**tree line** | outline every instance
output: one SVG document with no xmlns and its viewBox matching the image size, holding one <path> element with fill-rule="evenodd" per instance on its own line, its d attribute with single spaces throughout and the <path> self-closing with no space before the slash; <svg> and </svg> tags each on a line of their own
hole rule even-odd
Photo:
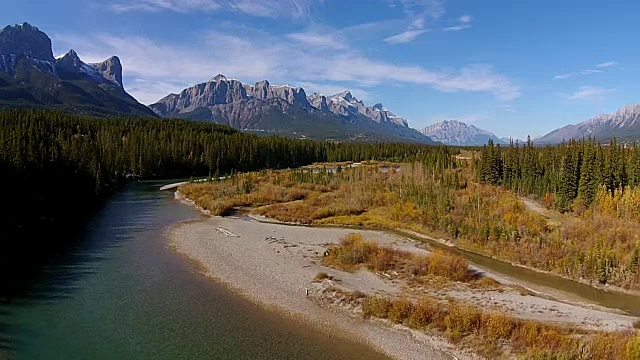
<svg viewBox="0 0 640 360">
<path fill-rule="evenodd" d="M 588 207 L 593 203 L 600 188 L 602 187 L 613 196 L 616 190 L 622 190 L 626 188 L 640 186 L 640 146 L 628 146 L 617 143 L 615 139 L 607 144 L 600 144 L 591 138 L 579 140 L 571 140 L 556 146 L 536 147 L 530 139 L 524 144 L 512 143 L 508 146 L 503 147 L 496 145 L 491 141 L 482 148 L 481 157 L 475 162 L 479 182 L 494 185 L 500 185 L 519 194 L 535 196 L 546 201 L 550 206 L 562 211 L 566 211 L 581 207 Z"/>
<path fill-rule="evenodd" d="M 595 280 L 601 283 L 612 283 L 634 291 L 640 289 L 639 255 L 640 249 L 640 146 L 620 144 L 613 140 L 606 144 L 601 144 L 592 139 L 588 138 L 580 140 L 571 140 L 556 146 L 537 147 L 529 140 L 524 144 L 513 143 L 508 146 L 502 147 L 491 142 L 482 148 L 480 158 L 474 162 L 477 179 L 481 183 L 500 186 L 523 196 L 530 196 L 550 208 L 566 214 L 557 216 L 560 225 L 550 220 L 532 241 L 522 241 L 500 244 L 502 253 L 516 260 L 527 259 L 528 264 L 544 269 L 557 271 L 575 278 Z"/>
<path fill-rule="evenodd" d="M 5 264 L 17 254 L 29 249 L 30 253 L 46 252 L 57 243 L 57 238 L 33 236 L 32 229 L 77 229 L 87 215 L 92 213 L 105 197 L 124 184 L 128 175 L 145 179 L 164 178 L 184 178 L 192 176 L 212 176 L 270 168 L 292 168 L 317 162 L 335 161 L 390 160 L 403 160 L 412 158 L 428 151 L 426 146 L 415 144 L 355 144 L 335 143 L 277 137 L 264 137 L 243 133 L 225 126 L 208 123 L 167 119 L 97 118 L 78 116 L 56 111 L 15 109 L 0 111 L 0 184 L 5 191 L 5 206 L 10 209 L 0 220 L 0 263 Z"/>
</svg>

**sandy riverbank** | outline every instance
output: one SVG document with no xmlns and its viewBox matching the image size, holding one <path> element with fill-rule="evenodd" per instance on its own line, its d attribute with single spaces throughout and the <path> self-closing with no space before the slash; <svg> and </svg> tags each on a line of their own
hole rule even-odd
<svg viewBox="0 0 640 360">
<path fill-rule="evenodd" d="M 317 305 L 316 301 L 323 287 L 313 282 L 314 277 L 322 271 L 341 280 L 342 287 L 369 293 L 381 292 L 391 294 L 400 291 L 399 287 L 383 280 L 374 274 L 366 272 L 352 274 L 327 268 L 316 264 L 316 260 L 321 257 L 327 243 L 335 242 L 352 231 L 340 229 L 322 229 L 302 228 L 226 218 L 213 218 L 205 220 L 178 224 L 169 231 L 171 246 L 178 252 L 195 261 L 205 274 L 227 285 L 233 290 L 255 302 L 270 308 L 279 310 L 301 320 L 309 322 L 332 334 L 345 336 L 363 342 L 396 359 L 472 359 L 476 357 L 456 349 L 444 339 L 414 332 L 400 326 L 392 326 L 380 321 L 368 321 Z M 384 234 L 364 231 L 364 235 L 384 243 L 398 243 L 398 238 Z M 228 236 L 217 228 L 228 231 L 238 236 Z M 311 293 L 306 295 L 307 288 Z"/>
<path fill-rule="evenodd" d="M 180 224 L 170 230 L 171 245 L 179 252 L 198 263 L 202 272 L 226 284 L 239 293 L 260 304 L 286 312 L 296 317 L 313 323 L 330 332 L 343 334 L 369 344 L 397 359 L 429 359 L 473 358 L 473 356 L 455 349 L 445 339 L 409 331 L 399 326 L 392 327 L 381 321 L 364 321 L 343 309 L 318 305 L 324 288 L 334 285 L 329 281 L 313 282 L 314 277 L 321 271 L 341 281 L 335 285 L 350 291 L 357 290 L 370 294 L 379 293 L 392 296 L 408 290 L 403 282 L 385 278 L 366 271 L 347 273 L 319 265 L 323 253 L 328 243 L 336 243 L 344 236 L 355 231 L 351 229 L 299 227 L 234 218 L 213 217 L 205 220 Z M 511 287 L 498 290 L 473 289 L 463 286 L 454 286 L 431 291 L 431 295 L 446 300 L 452 298 L 486 308 L 499 308 L 521 318 L 551 322 L 588 329 L 617 330 L 631 329 L 636 318 L 536 296 L 525 295 Z M 413 240 L 379 231 L 357 231 L 367 238 L 410 251 L 423 252 Z"/>
</svg>

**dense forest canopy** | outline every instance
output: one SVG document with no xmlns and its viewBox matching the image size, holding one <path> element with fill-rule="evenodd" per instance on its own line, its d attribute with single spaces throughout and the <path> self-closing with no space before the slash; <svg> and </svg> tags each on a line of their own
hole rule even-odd
<svg viewBox="0 0 640 360">
<path fill-rule="evenodd" d="M 561 211 L 576 210 L 587 207 L 594 201 L 601 187 L 614 196 L 616 190 L 622 192 L 625 188 L 640 186 L 640 146 L 631 146 L 617 143 L 615 139 L 608 144 L 603 145 L 592 139 L 572 140 L 557 146 L 535 147 L 531 141 L 524 144 L 513 143 L 509 146 L 502 147 L 491 142 L 482 148 L 482 154 L 476 167 L 479 180 L 485 184 L 500 185 L 519 194 L 531 195 L 544 200 L 549 207 L 554 207 Z"/>
<path fill-rule="evenodd" d="M 221 125 L 183 120 L 115 118 L 109 119 L 77 116 L 59 112 L 43 110 L 1 110 L 0 116 L 0 183 L 5 191 L 5 209 L 10 208 L 0 220 L 0 263 L 8 266 L 8 259 L 28 249 L 30 254 L 45 252 L 58 241 L 50 237 L 32 236 L 32 230 L 56 228 L 68 230 L 81 228 L 82 222 L 105 196 L 124 184 L 127 174 L 149 179 L 215 175 L 269 168 L 297 167 L 315 162 L 336 161 L 358 161 L 372 159 L 404 161 L 431 151 L 427 146 L 415 144 L 345 144 L 276 137 L 262 137 L 243 133 Z"/>
</svg>

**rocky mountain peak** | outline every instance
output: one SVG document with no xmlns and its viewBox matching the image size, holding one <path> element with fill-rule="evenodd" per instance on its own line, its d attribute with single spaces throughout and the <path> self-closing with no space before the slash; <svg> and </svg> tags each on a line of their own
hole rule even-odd
<svg viewBox="0 0 640 360">
<path fill-rule="evenodd" d="M 216 82 L 228 81 L 227 80 L 227 79 L 224 75 L 220 74 L 219 74 L 215 76 L 212 80 Z"/>
<path fill-rule="evenodd" d="M 477 146 L 486 144 L 489 140 L 493 140 L 497 144 L 509 143 L 504 139 L 499 138 L 491 132 L 457 120 L 444 120 L 427 127 L 421 130 L 423 134 L 437 141 L 439 141 L 447 145 L 458 146 Z"/>
<path fill-rule="evenodd" d="M 266 80 L 262 80 L 262 81 L 255 83 L 254 87 L 249 86 L 248 89 L 248 94 L 257 98 L 258 99 L 263 100 L 263 101 L 268 99 L 269 98 L 270 90 L 270 83 Z"/>
<path fill-rule="evenodd" d="M 347 90 L 342 92 L 341 92 L 330 97 L 331 101 L 339 101 L 344 100 L 348 102 L 350 102 L 354 100 L 355 98 L 349 90 Z"/>
<path fill-rule="evenodd" d="M 575 124 L 564 126 L 536 139 L 536 143 L 541 144 L 553 144 L 572 139 L 579 139 L 588 137 L 592 137 L 598 141 L 607 141 L 613 138 L 628 140 L 637 140 L 640 136 L 640 104 L 634 104 L 621 107 L 616 112 L 607 114 L 601 114 L 591 119 Z"/>
<path fill-rule="evenodd" d="M 627 116 L 625 117 L 632 116 L 636 116 L 640 115 L 640 104 L 635 104 L 633 105 L 627 105 L 617 110 L 614 116 L 620 117 Z"/>
<path fill-rule="evenodd" d="M 90 64 L 97 69 L 103 76 L 103 77 L 116 83 L 123 87 L 122 76 L 122 66 L 120 60 L 117 56 L 113 56 L 108 59 L 100 63 Z"/>
<path fill-rule="evenodd" d="M 384 110 L 384 107 L 382 103 L 377 103 L 372 106 L 375 109 L 380 110 Z"/>
<path fill-rule="evenodd" d="M 61 57 L 57 59 L 57 63 L 60 64 L 64 66 L 77 67 L 81 65 L 81 61 L 79 57 L 76 52 L 72 49 L 71 50 Z"/>
<path fill-rule="evenodd" d="M 317 92 L 308 97 L 309 102 L 312 106 L 322 111 L 326 111 L 326 112 L 330 111 L 327 101 L 327 97 L 323 95 Z"/>
<path fill-rule="evenodd" d="M 21 25 L 7 26 L 0 31 L 0 55 L 24 55 L 34 59 L 53 62 L 54 60 L 52 49 L 51 40 L 45 33 L 25 22 Z"/>
</svg>

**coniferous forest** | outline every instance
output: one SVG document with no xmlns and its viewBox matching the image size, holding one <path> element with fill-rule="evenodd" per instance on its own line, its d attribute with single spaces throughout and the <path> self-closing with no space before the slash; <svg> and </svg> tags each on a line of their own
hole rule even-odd
<svg viewBox="0 0 640 360">
<path fill-rule="evenodd" d="M 4 216 L 0 218 L 0 236 L 2 269 L 28 258 L 35 260 L 70 239 L 107 196 L 126 184 L 128 178 L 155 179 L 186 178 L 194 176 L 217 176 L 264 169 L 293 168 L 317 162 L 380 160 L 423 164 L 425 170 L 408 193 L 400 190 L 401 200 L 414 193 L 425 212 L 420 223 L 433 231 L 445 230 L 453 238 L 468 243 L 471 248 L 504 259 L 563 274 L 575 278 L 591 279 L 636 290 L 640 281 L 640 244 L 635 233 L 640 215 L 640 147 L 626 147 L 615 142 L 602 145 L 592 140 L 574 141 L 551 147 L 536 147 L 530 142 L 501 147 L 490 143 L 475 154 L 472 161 L 455 161 L 459 151 L 453 148 L 405 144 L 336 143 L 250 135 L 219 125 L 181 120 L 155 119 L 100 119 L 42 110 L 7 110 L 0 112 L 0 180 L 4 190 Z M 531 198 L 551 209 L 570 214 L 572 220 L 557 224 L 522 220 L 531 218 L 509 193 Z M 466 185 L 476 181 L 484 185 L 480 191 Z M 432 184 L 431 195 L 421 193 L 420 189 Z M 403 181 L 416 182 L 410 171 Z M 33 236 L 34 230 L 48 236 Z M 454 186 L 434 186 L 441 183 Z"/>
<path fill-rule="evenodd" d="M 423 152 L 426 146 L 407 144 L 343 144 L 251 135 L 220 125 L 182 120 L 154 119 L 111 119 L 84 117 L 46 110 L 2 110 L 0 114 L 0 184 L 4 190 L 3 215 L 0 219 L 0 261 L 3 272 L 10 264 L 23 262 L 28 252 L 29 259 L 37 258 L 39 254 L 46 254 L 81 228 L 82 221 L 91 215 L 105 197 L 126 183 L 127 175 L 147 179 L 187 178 L 193 176 L 217 176 L 229 173 L 272 168 L 296 167 L 314 162 L 377 159 L 402 160 Z M 31 236 L 34 230 L 49 236 Z"/>
<path fill-rule="evenodd" d="M 482 150 L 481 160 L 477 167 L 479 179 L 483 183 L 502 186 L 520 194 L 529 194 L 545 200 L 547 205 L 561 211 L 579 210 L 592 204 L 601 188 L 613 195 L 618 191 L 622 194 L 624 188 L 640 186 L 640 146 L 627 146 L 619 144 L 614 140 L 607 144 L 600 144 L 591 138 L 579 141 L 571 140 L 558 146 L 534 147 L 530 140 L 522 145 L 515 143 L 505 147 L 501 147 L 490 142 Z"/>
<path fill-rule="evenodd" d="M 480 247 L 492 246 L 496 248 L 492 253 L 545 270 L 552 270 L 576 279 L 595 280 L 602 284 L 615 284 L 637 291 L 640 287 L 640 230 L 640 147 L 620 144 L 613 140 L 607 144 L 601 144 L 592 139 L 584 139 L 579 141 L 570 141 L 554 147 L 536 147 L 529 141 L 523 145 L 515 144 L 504 147 L 490 143 L 482 148 L 482 154 L 475 162 L 476 176 L 481 183 L 500 186 L 521 196 L 529 198 L 556 212 L 551 212 L 547 222 L 530 238 L 508 236 L 515 229 L 494 228 L 489 223 L 481 236 L 473 242 Z"/>
</svg>

